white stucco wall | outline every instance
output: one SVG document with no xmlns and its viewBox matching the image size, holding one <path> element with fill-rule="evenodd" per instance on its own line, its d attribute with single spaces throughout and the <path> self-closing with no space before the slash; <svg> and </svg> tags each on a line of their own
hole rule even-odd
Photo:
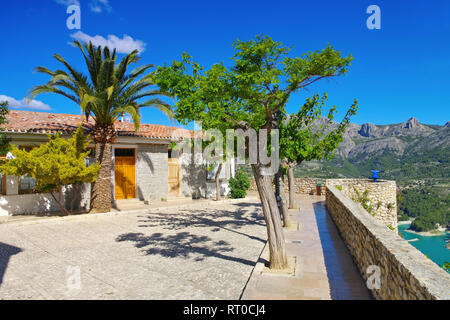
<svg viewBox="0 0 450 320">
<path fill-rule="evenodd" d="M 53 199 L 50 194 L 25 194 L 23 195 L 10 195 L 0 196 L 0 216 L 18 215 L 35 214 L 54 212 L 59 211 L 58 207 Z"/>
</svg>

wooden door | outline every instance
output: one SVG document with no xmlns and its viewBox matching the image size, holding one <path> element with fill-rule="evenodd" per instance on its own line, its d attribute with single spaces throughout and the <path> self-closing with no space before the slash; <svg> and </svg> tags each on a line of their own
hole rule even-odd
<svg viewBox="0 0 450 320">
<path fill-rule="evenodd" d="M 115 157 L 115 200 L 128 199 L 135 198 L 135 157 L 134 156 L 130 157 Z"/>
<path fill-rule="evenodd" d="M 179 179 L 179 163 L 177 158 L 169 158 L 168 161 L 168 175 L 169 193 L 174 193 L 178 194 L 179 192 L 179 188 L 180 184 Z"/>
</svg>

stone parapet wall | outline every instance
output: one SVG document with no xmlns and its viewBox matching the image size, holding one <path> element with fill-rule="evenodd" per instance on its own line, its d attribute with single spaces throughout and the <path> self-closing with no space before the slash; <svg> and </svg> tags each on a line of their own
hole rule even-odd
<svg viewBox="0 0 450 320">
<path fill-rule="evenodd" d="M 314 178 L 296 178 L 295 181 L 296 194 L 301 194 L 316 195 L 317 193 L 317 185 L 320 180 L 322 183 L 321 190 L 321 194 L 323 195 L 325 194 L 326 186 L 326 180 L 322 179 Z M 255 180 L 252 177 L 250 180 L 251 185 L 249 190 L 252 191 L 257 191 Z M 285 191 L 287 194 L 289 190 L 288 187 L 287 176 L 286 178 L 285 185 Z"/>
<path fill-rule="evenodd" d="M 336 186 L 350 199 L 356 202 L 361 202 L 365 199 L 365 206 L 367 211 L 373 216 L 384 223 L 386 226 L 390 226 L 397 231 L 397 199 L 396 201 L 397 190 L 396 181 L 391 181 L 381 180 L 375 183 L 371 180 L 367 179 L 328 179 L 326 182 L 327 187 Z"/>
<path fill-rule="evenodd" d="M 306 178 L 296 178 L 295 181 L 296 194 L 317 195 L 317 185 L 320 181 L 322 185 L 320 188 L 322 195 L 325 195 L 327 186 L 338 186 L 347 197 L 357 202 L 364 198 L 366 199 L 366 206 L 368 211 L 375 217 L 381 221 L 387 226 L 390 226 L 397 231 L 398 226 L 397 219 L 397 203 L 396 199 L 397 189 L 396 182 L 381 180 L 376 183 L 368 179 L 330 179 Z M 257 191 L 256 185 L 254 179 L 250 179 L 251 184 L 250 191 Z M 286 195 L 289 191 L 287 177 L 284 184 Z"/>
<path fill-rule="evenodd" d="M 377 219 L 371 215 L 358 204 L 350 199 L 333 185 L 329 185 L 326 192 L 326 204 L 328 212 L 334 221 L 356 264 L 363 278 L 373 285 L 369 288 L 376 299 L 411 299 L 415 300 L 432 299 L 450 299 L 450 275 L 392 230 L 388 228 L 384 222 Z M 379 273 L 379 288 L 376 279 Z"/>
</svg>

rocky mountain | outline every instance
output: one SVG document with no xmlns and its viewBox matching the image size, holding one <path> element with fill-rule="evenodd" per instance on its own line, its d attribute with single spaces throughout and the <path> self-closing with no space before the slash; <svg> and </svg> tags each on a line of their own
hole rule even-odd
<svg viewBox="0 0 450 320">
<path fill-rule="evenodd" d="M 338 150 L 338 154 L 346 158 L 363 160 L 368 157 L 379 155 L 385 152 L 389 152 L 402 155 L 408 147 L 414 143 L 423 140 L 423 138 L 430 137 L 431 146 L 437 146 L 445 142 L 446 133 L 444 128 L 449 128 L 448 123 L 442 127 L 438 126 L 431 126 L 420 123 L 417 119 L 412 117 L 403 123 L 388 125 L 377 125 L 370 123 L 365 123 L 361 125 L 351 124 L 345 133 L 343 141 Z M 337 124 L 332 125 L 337 127 Z"/>
<path fill-rule="evenodd" d="M 300 165 L 298 171 L 305 175 L 340 176 L 348 176 L 353 177 L 366 176 L 370 173 L 370 169 L 384 170 L 386 176 L 397 179 L 411 177 L 430 176 L 450 178 L 450 121 L 441 126 L 422 124 L 415 118 L 411 118 L 401 124 L 377 125 L 371 123 L 357 124 L 350 124 L 337 151 L 332 163 L 323 161 Z M 331 123 L 328 128 L 332 129 L 337 127 L 338 123 Z M 324 124 L 327 120 L 321 119 L 316 124 Z"/>
</svg>

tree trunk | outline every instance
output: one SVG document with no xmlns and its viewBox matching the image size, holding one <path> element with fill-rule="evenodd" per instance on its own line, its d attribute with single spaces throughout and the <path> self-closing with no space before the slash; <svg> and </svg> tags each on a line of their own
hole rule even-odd
<svg viewBox="0 0 450 320">
<path fill-rule="evenodd" d="M 296 192 L 295 187 L 294 168 L 290 166 L 288 168 L 288 175 L 289 195 L 289 209 L 297 209 L 298 207 L 295 198 Z"/>
<path fill-rule="evenodd" d="M 80 185 L 76 184 L 73 184 L 72 187 L 72 191 L 71 189 L 72 196 L 70 204 L 70 211 L 72 212 L 74 211 L 75 203 L 78 199 L 81 202 L 81 196 L 79 194 L 80 189 Z M 80 199 L 77 198 L 80 196 Z"/>
<path fill-rule="evenodd" d="M 283 182 L 283 186 L 280 186 L 281 207 L 281 210 L 283 218 L 283 227 L 288 228 L 289 228 L 293 225 L 292 224 L 289 217 L 288 210 L 288 203 L 285 191 L 284 184 Z"/>
<path fill-rule="evenodd" d="M 262 205 L 264 217 L 266 223 L 270 258 L 270 269 L 284 269 L 288 267 L 285 239 L 282 226 L 280 214 L 272 185 L 273 176 L 263 175 L 261 171 L 261 166 L 257 164 L 252 164 L 252 168 L 255 180 Z"/>
<path fill-rule="evenodd" d="M 54 200 L 57 205 L 62 213 L 67 216 L 71 214 L 70 213 L 62 204 L 62 195 L 61 188 L 58 188 L 58 190 L 60 193 L 59 198 L 61 199 L 57 199 L 52 190 L 50 193 Z"/>
<path fill-rule="evenodd" d="M 218 166 L 218 168 L 215 176 L 216 194 L 216 201 L 221 200 L 220 185 L 220 175 L 222 168 L 222 164 L 221 162 Z"/>
<path fill-rule="evenodd" d="M 96 163 L 101 163 L 101 167 L 99 171 L 97 180 L 93 183 L 91 203 L 90 213 L 94 213 L 109 212 L 111 209 L 111 179 L 112 157 L 112 148 L 110 142 L 95 142 L 95 157 Z"/>
</svg>

